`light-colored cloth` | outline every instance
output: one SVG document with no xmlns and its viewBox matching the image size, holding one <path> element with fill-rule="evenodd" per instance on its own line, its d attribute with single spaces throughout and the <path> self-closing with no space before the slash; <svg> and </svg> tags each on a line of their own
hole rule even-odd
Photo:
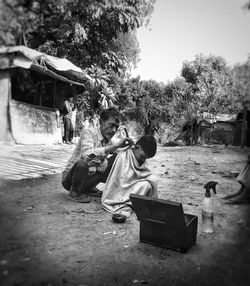
<svg viewBox="0 0 250 286">
<path fill-rule="evenodd" d="M 112 144 L 110 141 L 106 142 L 103 137 L 101 133 L 100 128 L 90 128 L 88 129 L 83 129 L 80 138 L 70 159 L 69 159 L 65 169 L 62 175 L 62 182 L 65 179 L 69 171 L 73 166 L 79 159 L 86 159 L 90 167 L 91 175 L 97 171 L 104 172 L 108 164 L 107 158 L 107 154 L 105 154 L 105 146 Z M 95 156 L 94 158 L 93 153 Z"/>
<path fill-rule="evenodd" d="M 94 116 L 93 119 L 93 124 L 95 128 L 98 128 L 100 125 L 99 121 L 99 117 L 98 116 Z"/>
<path fill-rule="evenodd" d="M 72 115 L 71 120 L 73 127 L 74 131 L 75 130 L 76 116 L 76 108 L 73 112 L 72 110 Z"/>
<path fill-rule="evenodd" d="M 153 176 L 147 165 L 147 161 L 140 165 L 134 155 L 132 150 L 130 148 L 120 152 L 117 156 L 106 182 L 102 197 L 102 205 L 104 209 L 112 213 L 121 212 L 123 211 L 129 214 L 131 210 L 129 206 L 131 206 L 131 202 L 129 196 L 131 194 L 146 195 L 152 197 L 157 197 L 157 184 L 153 177 Z"/>
<path fill-rule="evenodd" d="M 83 121 L 82 124 L 85 129 L 88 129 L 90 127 L 90 123 L 88 119 L 87 119 Z"/>
<path fill-rule="evenodd" d="M 240 173 L 236 179 L 236 180 L 242 184 L 248 189 L 250 189 L 250 165 L 248 162 L 243 169 L 242 169 Z"/>
</svg>

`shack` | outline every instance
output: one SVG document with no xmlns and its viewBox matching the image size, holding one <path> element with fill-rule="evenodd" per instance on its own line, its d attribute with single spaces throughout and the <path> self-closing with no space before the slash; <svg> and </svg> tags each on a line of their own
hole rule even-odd
<svg viewBox="0 0 250 286">
<path fill-rule="evenodd" d="M 62 59 L 48 55 L 24 46 L 0 47 L 0 120 L 2 124 L 0 131 L 0 142 L 12 142 L 20 144 L 49 144 L 62 143 L 61 128 L 58 124 L 58 110 L 61 110 L 65 98 L 70 94 L 75 96 L 87 89 L 94 87 L 94 81 L 87 73 L 66 59 Z"/>
<path fill-rule="evenodd" d="M 235 123 L 236 115 L 222 114 L 214 115 L 204 112 L 202 116 L 201 125 L 201 141 L 206 142 L 212 142 L 222 144 L 232 145 L 233 143 L 234 136 L 235 132 Z"/>
</svg>

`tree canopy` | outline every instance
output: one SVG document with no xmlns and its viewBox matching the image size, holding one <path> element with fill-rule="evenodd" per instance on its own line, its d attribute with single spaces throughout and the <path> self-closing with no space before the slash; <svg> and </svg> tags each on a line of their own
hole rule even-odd
<svg viewBox="0 0 250 286">
<path fill-rule="evenodd" d="M 235 101 L 237 105 L 241 107 L 247 105 L 249 105 L 250 101 L 250 58 L 248 58 L 248 60 L 244 63 L 235 65 L 231 71 L 233 80 L 233 86 L 235 97 Z"/>
<path fill-rule="evenodd" d="M 166 84 L 160 83 L 153 80 L 141 80 L 139 77 L 130 79 L 120 84 L 118 104 L 120 106 L 121 112 L 141 123 L 146 133 L 153 133 L 159 129 L 159 123 L 164 121 L 178 128 L 185 122 L 189 121 L 201 116 L 204 111 L 215 114 L 224 113 L 234 114 L 239 112 L 245 104 L 250 93 L 250 86 L 249 82 L 250 70 L 250 64 L 249 60 L 242 64 L 238 64 L 232 68 L 228 66 L 224 58 L 211 55 L 207 56 L 201 54 L 196 56 L 193 61 L 184 61 L 181 72 L 181 76 Z"/>
<path fill-rule="evenodd" d="M 128 68 L 136 65 L 138 59 L 139 49 L 135 33 L 136 29 L 147 23 L 153 10 L 153 5 L 155 1 L 151 0 L 62 0 L 3 0 L 1 5 L 3 17 L 1 21 L 2 32 L 0 36 L 0 45 L 13 45 L 23 42 L 30 47 L 55 56 L 67 58 L 82 68 L 94 66 L 102 69 L 107 73 L 114 72 L 123 76 Z"/>
<path fill-rule="evenodd" d="M 183 76 L 187 83 L 191 84 L 192 90 L 194 94 L 193 101 L 199 111 L 203 111 L 205 110 L 213 113 L 218 112 L 222 112 L 226 113 L 231 111 L 230 107 L 232 103 L 232 79 L 230 74 L 230 70 L 225 61 L 222 57 L 210 56 L 205 56 L 201 54 L 195 57 L 194 61 L 184 62 L 182 67 L 181 74 Z"/>
<path fill-rule="evenodd" d="M 66 58 L 89 73 L 96 81 L 96 89 L 97 93 L 91 95 L 95 100 L 99 99 L 104 108 L 110 105 L 114 100 L 115 96 L 110 87 L 113 79 L 118 77 L 122 78 L 126 77 L 129 70 L 137 64 L 139 57 L 139 46 L 136 35 L 136 30 L 140 27 L 147 24 L 152 13 L 155 0 L 2 0 L 0 10 L 0 45 L 13 45 L 22 44 L 45 53 L 62 58 Z"/>
<path fill-rule="evenodd" d="M 80 101 L 87 101 L 82 106 L 89 111 L 97 107 L 98 102 L 105 108 L 113 104 L 115 97 L 117 100 L 116 105 L 121 113 L 140 122 L 143 126 L 146 133 L 154 133 L 159 127 L 159 122 L 163 120 L 169 123 L 180 124 L 188 119 L 192 119 L 204 111 L 215 113 L 236 113 L 241 109 L 250 93 L 249 79 L 250 73 L 250 64 L 249 60 L 232 68 L 228 66 L 224 58 L 212 55 L 206 56 L 201 54 L 196 56 L 194 60 L 184 62 L 181 71 L 181 77 L 165 84 L 150 80 L 145 81 L 138 78 L 128 78 L 129 70 L 137 65 L 140 50 L 135 31 L 140 27 L 147 24 L 153 11 L 155 0 L 1 0 L 0 5 L 0 45 L 11 45 L 24 44 L 30 47 L 57 57 L 65 57 L 88 72 L 96 82 L 96 90 L 87 91 L 79 97 Z M 248 0 L 245 6 L 249 10 L 250 5 Z"/>
</svg>

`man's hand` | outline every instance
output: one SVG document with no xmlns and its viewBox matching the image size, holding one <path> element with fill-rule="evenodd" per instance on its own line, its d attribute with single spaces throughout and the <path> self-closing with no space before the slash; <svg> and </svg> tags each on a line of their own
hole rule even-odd
<svg viewBox="0 0 250 286">
<path fill-rule="evenodd" d="M 124 138 L 119 141 L 119 142 L 112 145 L 109 145 L 105 146 L 105 154 L 110 154 L 114 152 L 115 151 L 120 148 L 124 148 L 129 146 L 133 146 L 134 144 L 133 140 L 129 138 Z"/>
<path fill-rule="evenodd" d="M 120 142 L 117 143 L 117 148 L 123 148 L 125 147 L 134 145 L 134 143 L 132 139 L 127 137 L 126 138 L 122 138 L 120 141 Z"/>
</svg>

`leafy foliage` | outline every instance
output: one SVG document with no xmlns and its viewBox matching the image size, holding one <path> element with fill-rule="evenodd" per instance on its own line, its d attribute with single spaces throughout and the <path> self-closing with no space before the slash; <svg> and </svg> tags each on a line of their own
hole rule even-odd
<svg viewBox="0 0 250 286">
<path fill-rule="evenodd" d="M 117 104 L 120 106 L 121 113 L 140 122 L 144 129 L 145 133 L 153 133 L 159 129 L 159 123 L 163 121 L 176 127 L 180 127 L 187 121 L 191 121 L 196 118 L 199 118 L 204 111 L 215 114 L 224 113 L 237 113 L 245 103 L 249 101 L 250 88 L 249 84 L 250 70 L 250 64 L 249 60 L 245 63 L 240 65 L 236 65 L 233 69 L 228 67 L 224 59 L 220 57 L 211 56 L 197 55 L 194 61 L 184 62 L 182 70 L 182 77 L 177 78 L 173 81 L 166 84 L 156 82 L 152 80 L 142 81 L 139 77 L 130 79 L 120 83 L 119 96 Z"/>
<path fill-rule="evenodd" d="M 135 1 L 131 0 L 99 0 L 23 0 L 19 1 L 15 0 L 4 0 L 2 6 L 6 13 L 6 17 L 1 21 L 2 26 L 13 27 L 8 31 L 14 37 L 1 37 L 1 44 L 8 45 L 17 44 L 21 34 L 26 36 L 27 46 L 55 56 L 62 57 L 66 57 L 73 62 L 83 68 L 89 67 L 92 65 L 96 65 L 107 72 L 114 72 L 123 75 L 126 70 L 131 64 L 135 64 L 138 59 L 138 45 L 134 31 L 148 21 L 149 17 L 153 10 L 154 1 L 146 0 L 139 0 Z M 5 25 L 11 23 L 10 19 L 14 19 L 13 25 Z"/>
<path fill-rule="evenodd" d="M 154 132 L 158 130 L 160 121 L 162 119 L 164 107 L 162 104 L 163 97 L 164 85 L 152 80 L 145 81 L 141 81 L 139 77 L 133 78 L 121 83 L 120 88 L 120 95 L 117 103 L 121 110 L 121 114 L 123 114 L 125 118 L 128 117 L 136 120 L 143 126 L 145 134 L 154 134 Z"/>
<path fill-rule="evenodd" d="M 201 54 L 201 55 L 196 56 L 194 61 L 188 62 L 184 62 L 182 67 L 181 74 L 189 84 L 191 84 L 192 89 L 188 89 L 194 93 L 193 102 L 196 106 L 197 110 L 201 112 L 206 111 L 213 113 L 223 112 L 225 113 L 231 111 L 232 99 L 233 96 L 232 91 L 232 79 L 230 74 L 230 70 L 227 66 L 225 61 L 222 57 L 210 56 L 207 57 Z"/>
<path fill-rule="evenodd" d="M 158 83 L 152 80 L 142 81 L 139 77 L 126 80 L 129 70 L 137 64 L 139 56 L 139 46 L 136 37 L 136 29 L 147 24 L 152 13 L 155 0 L 1 0 L 0 5 L 0 45 L 14 45 L 24 43 L 30 47 L 58 57 L 65 57 L 86 71 L 95 81 L 95 89 L 85 91 L 79 95 L 78 103 L 84 111 L 90 112 L 101 107 L 106 108 L 115 102 L 123 116 L 138 120 L 143 126 L 146 133 L 154 133 L 159 127 L 159 122 L 163 120 L 168 123 L 179 124 L 198 115 L 204 111 L 216 114 L 221 112 L 225 113 L 236 112 L 246 103 L 250 90 L 249 84 L 250 68 L 249 60 L 244 64 L 236 65 L 233 69 L 229 68 L 222 57 L 197 55 L 194 60 L 184 62 L 181 72 L 182 76 L 166 84 Z M 249 0 L 246 4 L 246 8 L 249 9 Z"/>
<path fill-rule="evenodd" d="M 159 128 L 160 119 L 162 114 L 162 109 L 160 103 L 159 105 L 163 89 L 161 87 L 156 81 L 152 80 L 142 81 L 140 87 L 140 92 L 141 98 L 137 102 L 137 104 L 134 109 L 135 115 L 137 119 L 141 122 L 144 127 L 145 134 L 154 134 Z"/>
<path fill-rule="evenodd" d="M 154 0 L 37 0 L 3 0 L 1 4 L 3 19 L 0 20 L 0 24 L 2 29 L 0 36 L 0 45 L 15 45 L 21 43 L 45 53 L 62 58 L 66 58 L 87 71 L 95 77 L 97 96 L 100 95 L 103 107 L 108 107 L 115 98 L 113 93 L 107 87 L 115 76 L 125 77 L 127 71 L 137 63 L 139 55 L 139 46 L 136 37 L 135 30 L 148 22 L 153 11 Z"/>
<path fill-rule="evenodd" d="M 193 88 L 191 84 L 185 81 L 184 77 L 180 77 L 167 84 L 165 88 L 165 93 L 169 100 L 168 106 L 168 110 L 170 117 L 170 123 L 176 125 L 182 125 L 187 119 L 191 119 L 196 114 L 199 109 L 198 106 L 198 102 L 195 101 L 195 98 Z M 178 122 L 177 120 L 178 117 Z"/>
<path fill-rule="evenodd" d="M 242 64 L 238 64 L 233 67 L 232 72 L 233 84 L 233 88 L 235 96 L 235 101 L 237 105 L 238 109 L 240 109 L 246 105 L 250 106 L 250 80 L 249 82 L 250 76 L 250 57 L 246 62 Z"/>
<path fill-rule="evenodd" d="M 7 45 L 13 45 L 20 44 L 20 40 L 25 41 L 25 37 L 23 33 L 23 27 L 22 23 L 24 18 L 25 12 L 25 10 L 24 1 L 20 0 L 21 1 L 15 0 L 3 0 L 1 1 L 0 2 L 0 46 Z M 32 15 L 29 16 L 32 18 Z"/>
</svg>

